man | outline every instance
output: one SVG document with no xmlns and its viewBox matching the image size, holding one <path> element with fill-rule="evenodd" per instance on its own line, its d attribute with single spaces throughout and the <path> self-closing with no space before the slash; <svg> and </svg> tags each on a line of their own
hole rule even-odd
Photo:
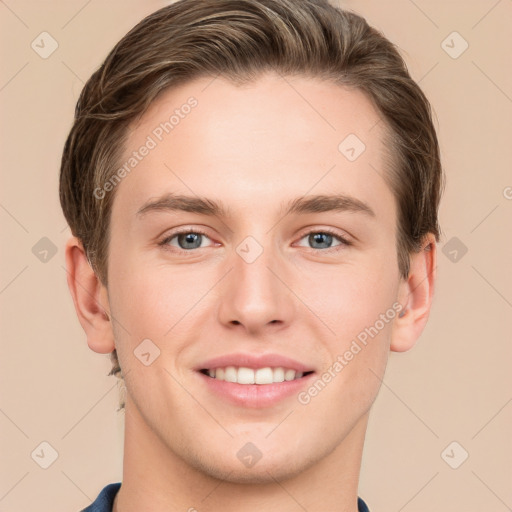
<svg viewBox="0 0 512 512">
<path fill-rule="evenodd" d="M 406 351 L 415 344 L 427 322 L 435 286 L 436 246 L 440 233 L 437 216 L 443 177 L 429 104 L 392 44 L 359 16 L 337 9 L 322 0 L 181 0 L 148 16 L 123 38 L 84 87 L 63 154 L 60 185 L 61 203 L 73 234 L 66 247 L 68 283 L 90 349 L 112 355 L 113 371 L 126 385 L 123 481 L 106 486 L 87 511 L 326 511 L 352 512 L 369 510 L 357 493 L 362 453 L 370 409 L 378 393 L 390 350 Z"/>
</svg>

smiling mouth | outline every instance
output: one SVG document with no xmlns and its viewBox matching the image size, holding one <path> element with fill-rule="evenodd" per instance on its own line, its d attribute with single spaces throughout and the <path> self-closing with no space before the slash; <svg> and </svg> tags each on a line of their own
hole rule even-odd
<svg viewBox="0 0 512 512">
<path fill-rule="evenodd" d="M 291 369 L 283 367 L 265 367 L 256 369 L 245 367 L 226 366 L 213 369 L 202 369 L 200 372 L 212 378 L 217 380 L 241 384 L 258 384 L 262 385 L 279 383 L 287 381 L 297 380 L 313 373 L 313 371 L 301 372 Z"/>
</svg>

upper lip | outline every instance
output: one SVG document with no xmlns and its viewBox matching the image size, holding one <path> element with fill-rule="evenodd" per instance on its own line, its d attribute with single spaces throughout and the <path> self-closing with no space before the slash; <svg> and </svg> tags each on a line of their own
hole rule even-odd
<svg viewBox="0 0 512 512">
<path fill-rule="evenodd" d="M 244 367 L 255 369 L 267 367 L 282 367 L 288 369 L 292 369 L 298 372 L 309 372 L 314 370 L 310 367 L 291 358 L 277 354 L 267 354 L 259 355 L 243 353 L 236 353 L 234 354 L 228 354 L 212 358 L 205 361 L 195 369 L 198 370 L 224 368 L 229 366 Z"/>
</svg>

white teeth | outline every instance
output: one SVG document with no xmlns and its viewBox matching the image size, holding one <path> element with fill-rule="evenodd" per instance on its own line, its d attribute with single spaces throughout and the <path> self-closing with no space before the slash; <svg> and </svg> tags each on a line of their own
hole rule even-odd
<svg viewBox="0 0 512 512">
<path fill-rule="evenodd" d="M 229 366 L 225 368 L 225 371 L 224 380 L 228 382 L 237 382 L 237 371 L 235 367 L 233 366 Z"/>
<path fill-rule="evenodd" d="M 237 382 L 240 384 L 254 384 L 255 382 L 255 373 L 253 369 L 242 367 L 241 366 L 238 370 L 238 377 Z"/>
<path fill-rule="evenodd" d="M 258 384 L 269 384 L 273 383 L 273 373 L 272 368 L 268 367 L 267 367 L 256 370 L 255 375 L 255 383 Z"/>
<path fill-rule="evenodd" d="M 290 381 L 294 379 L 295 377 L 296 372 L 293 370 L 289 369 L 285 371 L 284 377 L 286 381 Z"/>
<path fill-rule="evenodd" d="M 262 385 L 266 384 L 279 383 L 285 381 L 291 381 L 303 377 L 303 372 L 297 372 L 292 369 L 288 369 L 281 367 L 272 368 L 268 367 L 260 368 L 255 370 L 251 368 L 229 366 L 224 368 L 210 369 L 207 372 L 209 376 L 219 380 L 241 384 L 258 384 Z"/>
<path fill-rule="evenodd" d="M 281 367 L 277 367 L 279 368 L 274 368 L 273 373 L 273 381 L 276 382 L 283 382 L 284 380 L 284 376 L 285 372 L 283 368 Z"/>
</svg>

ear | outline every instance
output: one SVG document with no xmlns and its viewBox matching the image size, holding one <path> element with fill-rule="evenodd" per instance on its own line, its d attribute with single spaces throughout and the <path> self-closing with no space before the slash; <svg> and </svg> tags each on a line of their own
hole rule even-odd
<svg viewBox="0 0 512 512">
<path fill-rule="evenodd" d="M 100 281 L 89 262 L 79 238 L 71 237 L 66 244 L 65 253 L 68 286 L 73 299 L 79 321 L 86 334 L 89 347 L 94 351 L 100 353 L 111 353 L 115 348 L 114 338 L 110 316 L 107 289 Z"/>
<path fill-rule="evenodd" d="M 420 336 L 427 322 L 429 315 L 433 298 L 437 264 L 437 250 L 435 236 L 430 233 L 426 237 L 420 252 L 411 254 L 410 272 L 408 278 L 400 284 L 398 299 L 399 303 L 403 305 L 401 316 L 396 317 L 393 325 L 390 349 L 396 352 L 403 352 L 412 348 Z"/>
</svg>

